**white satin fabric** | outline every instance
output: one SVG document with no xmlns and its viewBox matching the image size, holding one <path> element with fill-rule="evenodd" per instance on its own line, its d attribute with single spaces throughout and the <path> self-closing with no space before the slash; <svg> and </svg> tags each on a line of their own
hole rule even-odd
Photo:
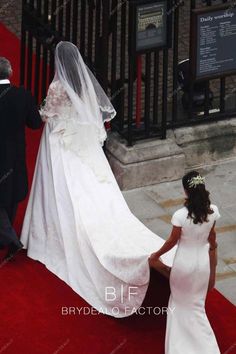
<svg viewBox="0 0 236 354">
<path fill-rule="evenodd" d="M 221 354 L 214 334 L 206 315 L 205 308 L 205 302 L 208 286 L 210 273 L 209 254 L 209 246 L 208 237 L 214 222 L 220 217 L 218 209 L 214 204 L 210 206 L 215 212 L 208 216 L 209 221 L 202 224 L 194 224 L 192 219 L 188 219 L 188 210 L 184 207 L 175 212 L 172 219 L 173 226 L 182 227 L 181 236 L 171 272 L 170 279 L 171 292 L 168 307 L 174 311 L 168 311 L 165 348 L 165 354 L 181 354 L 185 353 L 194 354 Z"/>
<path fill-rule="evenodd" d="M 55 113 L 43 118 L 46 122 L 42 137 L 37 160 L 32 188 L 23 226 L 21 241 L 28 250 L 28 256 L 45 264 L 48 269 L 64 281 L 98 311 L 116 317 L 124 317 L 130 315 L 141 306 L 148 287 L 150 272 L 148 262 L 149 255 L 160 248 L 165 241 L 153 233 L 140 222 L 130 211 L 119 188 L 105 156 L 97 135 L 97 131 L 86 125 L 77 125 L 73 119 L 74 111 L 67 97 L 63 95 L 63 90 L 58 82 L 49 88 L 55 93 L 46 104 L 48 113 L 50 104 L 54 105 Z M 171 266 L 174 258 L 175 248 L 162 257 L 164 262 Z"/>
</svg>

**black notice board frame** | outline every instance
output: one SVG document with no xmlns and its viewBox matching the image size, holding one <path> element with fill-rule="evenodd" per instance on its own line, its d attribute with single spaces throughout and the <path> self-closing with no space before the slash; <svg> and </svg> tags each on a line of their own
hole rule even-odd
<svg viewBox="0 0 236 354">
<path fill-rule="evenodd" d="M 221 78 L 234 75 L 236 74 L 236 69 L 234 70 L 229 70 L 224 72 L 208 74 L 197 77 L 197 49 L 198 49 L 196 44 L 197 42 L 198 28 L 198 16 L 212 13 L 212 12 L 224 10 L 226 11 L 232 9 L 230 8 L 235 9 L 236 8 L 236 4 L 231 4 L 227 3 L 229 4 L 217 5 L 206 8 L 197 9 L 193 9 L 191 13 L 191 22 L 190 39 L 191 37 L 190 44 L 190 72 L 192 80 L 200 82 L 201 81 L 205 81 L 213 79 Z"/>
<path fill-rule="evenodd" d="M 171 48 L 172 44 L 172 20 L 171 1 L 169 0 L 129 0 L 129 32 L 130 36 L 129 41 L 129 51 L 130 55 L 136 55 L 154 52 L 167 48 Z M 167 11 L 166 16 L 166 39 L 165 43 L 158 46 L 153 47 L 140 50 L 136 49 L 137 31 L 137 18 L 136 20 L 137 10 L 138 6 L 156 4 L 166 2 Z"/>
</svg>

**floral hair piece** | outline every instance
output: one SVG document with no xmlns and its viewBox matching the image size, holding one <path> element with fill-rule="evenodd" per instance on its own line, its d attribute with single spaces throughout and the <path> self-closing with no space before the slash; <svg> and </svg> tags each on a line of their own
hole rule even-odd
<svg viewBox="0 0 236 354">
<path fill-rule="evenodd" d="M 199 175 L 197 176 L 195 176 L 191 178 L 188 182 L 189 188 L 196 188 L 196 186 L 200 185 L 205 184 L 205 178 Z"/>
</svg>

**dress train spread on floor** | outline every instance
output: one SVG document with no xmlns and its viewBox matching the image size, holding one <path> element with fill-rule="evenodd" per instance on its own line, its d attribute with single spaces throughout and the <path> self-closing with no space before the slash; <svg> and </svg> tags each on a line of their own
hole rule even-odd
<svg viewBox="0 0 236 354">
<path fill-rule="evenodd" d="M 117 317 L 124 317 L 130 315 L 141 306 L 149 284 L 150 271 L 147 258 L 164 244 L 164 240 L 145 227 L 130 211 L 119 188 L 94 130 L 82 125 L 78 125 L 73 118 L 74 112 L 70 102 L 61 91 L 62 98 L 58 92 L 62 89 L 58 86 L 56 91 L 62 105 L 59 114 L 48 117 L 42 136 L 36 164 L 35 172 L 22 232 L 21 241 L 28 250 L 28 256 L 43 263 L 52 272 L 65 282 L 98 311 Z M 161 258 L 167 265 L 172 266 L 175 250 L 173 249 Z"/>
</svg>

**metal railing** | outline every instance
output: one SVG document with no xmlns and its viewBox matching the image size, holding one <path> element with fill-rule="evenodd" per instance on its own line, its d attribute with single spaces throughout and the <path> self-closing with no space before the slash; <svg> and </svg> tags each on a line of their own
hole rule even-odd
<svg viewBox="0 0 236 354">
<path fill-rule="evenodd" d="M 217 3 L 229 3 L 230 7 L 233 1 L 219 0 L 170 0 L 168 12 L 172 25 L 170 48 L 166 48 L 132 57 L 129 53 L 129 43 L 132 39 L 129 8 L 131 0 L 23 0 L 22 15 L 21 66 L 21 83 L 33 92 L 39 103 L 46 95 L 47 88 L 53 76 L 54 70 L 54 49 L 59 40 L 69 40 L 77 45 L 86 62 L 95 74 L 112 101 L 117 111 L 117 116 L 112 123 L 111 127 L 126 139 L 129 145 L 140 139 L 146 139 L 155 137 L 165 139 L 167 129 L 177 127 L 228 118 L 236 114 L 236 90 L 232 89 L 234 82 L 234 77 L 206 81 L 202 87 L 204 99 L 201 107 L 194 107 L 194 82 L 190 81 L 187 91 L 187 102 L 179 78 L 181 61 L 189 59 L 190 41 L 189 35 L 191 11 L 195 8 L 211 6 Z M 141 70 L 141 77 L 137 74 Z"/>
</svg>

